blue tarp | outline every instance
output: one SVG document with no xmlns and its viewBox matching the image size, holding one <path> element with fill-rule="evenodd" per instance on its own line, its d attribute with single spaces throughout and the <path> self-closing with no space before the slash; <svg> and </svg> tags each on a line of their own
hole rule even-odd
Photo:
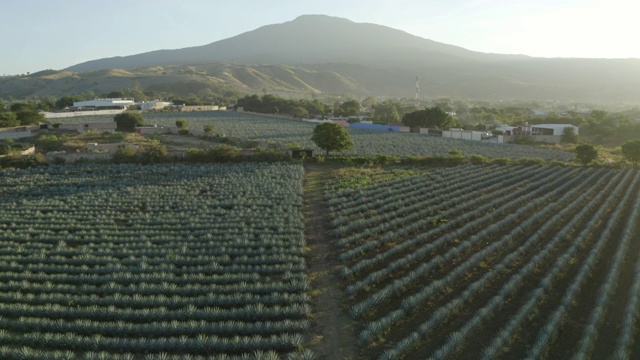
<svg viewBox="0 0 640 360">
<path fill-rule="evenodd" d="M 385 125 L 377 124 L 355 123 L 351 123 L 350 126 L 352 128 L 356 128 L 372 130 L 385 131 L 399 132 L 400 128 L 399 126 Z"/>
</svg>

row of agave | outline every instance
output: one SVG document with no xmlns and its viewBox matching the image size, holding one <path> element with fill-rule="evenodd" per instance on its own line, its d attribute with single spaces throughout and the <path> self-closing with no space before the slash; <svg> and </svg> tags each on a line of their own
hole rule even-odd
<svg viewBox="0 0 640 360">
<path fill-rule="evenodd" d="M 302 216 L 302 166 L 291 164 L 188 165 L 180 164 L 134 166 L 130 165 L 70 165 L 10 172 L 0 191 L 0 202 L 16 205 L 0 207 L 0 354 L 10 354 L 9 359 L 23 351 L 26 358 L 66 356 L 60 352 L 71 351 L 81 358 L 89 353 L 101 353 L 111 359 L 129 353 L 141 358 L 147 355 L 190 356 L 227 355 L 234 359 L 253 353 L 268 358 L 279 358 L 291 352 L 301 353 L 302 335 L 308 327 L 309 314 Z"/>
</svg>

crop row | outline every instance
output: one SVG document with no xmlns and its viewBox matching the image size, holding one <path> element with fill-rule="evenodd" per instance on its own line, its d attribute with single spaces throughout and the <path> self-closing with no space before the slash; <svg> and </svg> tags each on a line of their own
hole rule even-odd
<svg viewBox="0 0 640 360">
<path fill-rule="evenodd" d="M 361 323 L 358 341 L 365 346 L 362 355 L 369 358 L 394 359 L 412 357 L 441 359 L 477 356 L 480 348 L 485 359 L 557 356 L 559 344 L 573 347 L 579 358 L 590 358 L 596 351 L 603 355 L 602 336 L 614 329 L 604 319 L 616 299 L 628 293 L 617 291 L 624 269 L 631 266 L 636 270 L 623 319 L 615 351 L 620 358 L 633 358 L 632 340 L 637 331 L 634 316 L 639 311 L 640 265 L 628 252 L 639 247 L 630 240 L 637 234 L 640 224 L 640 172 L 632 170 L 526 168 L 513 172 L 512 179 L 496 174 L 496 183 L 485 182 L 483 169 L 469 171 L 442 178 L 423 176 L 423 187 L 442 188 L 442 194 L 435 191 L 416 206 L 409 195 L 403 203 L 399 191 L 389 200 L 393 202 L 385 215 L 377 210 L 385 206 L 383 197 L 375 197 L 375 192 L 397 191 L 399 183 L 420 184 L 421 178 L 405 178 L 372 187 L 345 191 L 335 197 L 328 193 L 328 203 L 339 203 L 338 197 L 352 202 L 360 211 L 350 212 L 344 201 L 332 215 L 342 217 L 333 224 L 342 227 L 350 221 L 374 225 L 373 219 L 397 224 L 380 232 L 369 232 L 367 228 L 357 227 L 336 239 L 343 263 L 347 294 L 351 294 L 352 313 Z M 560 330 L 574 304 L 590 304 L 583 328 L 577 341 Z M 607 272 L 595 286 L 599 289 L 593 300 L 580 300 L 584 281 L 604 265 Z M 554 311 L 544 310 L 555 303 L 561 305 Z M 347 240 L 361 234 L 364 242 Z M 395 211 L 406 207 L 414 207 L 413 211 Z M 460 186 L 448 188 L 444 182 Z M 427 207 L 438 210 L 424 212 Z"/>
<path fill-rule="evenodd" d="M 3 174 L 0 198 L 0 353 L 7 358 L 63 357 L 69 352 L 80 358 L 101 354 L 107 358 L 154 356 L 200 356 L 222 354 L 238 358 L 249 355 L 277 358 L 300 349 L 309 313 L 302 218 L 302 166 L 289 164 L 189 165 L 185 164 L 143 166 L 121 165 L 52 165 L 47 168 L 11 171 Z"/>
</svg>

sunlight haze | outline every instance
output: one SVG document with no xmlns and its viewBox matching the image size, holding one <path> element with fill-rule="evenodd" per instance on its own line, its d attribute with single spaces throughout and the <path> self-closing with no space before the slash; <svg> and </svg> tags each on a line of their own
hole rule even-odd
<svg viewBox="0 0 640 360">
<path fill-rule="evenodd" d="M 0 2 L 1 28 L 3 34 L 2 55 L 0 59 L 0 76 L 52 69 L 61 69 L 86 61 L 108 57 L 132 55 L 162 49 L 176 49 L 213 43 L 267 25 L 287 22 L 305 14 L 323 14 L 345 18 L 352 21 L 378 24 L 402 30 L 420 37 L 481 52 L 525 55 L 542 57 L 640 58 L 640 49 L 635 38 L 640 32 L 640 27 L 636 19 L 640 5 L 632 0 L 546 1 L 467 0 L 439 1 L 302 1 L 284 0 L 267 2 L 254 0 L 224 1 L 187 0 L 179 2 L 159 1 L 130 1 L 116 0 L 108 2 L 69 0 L 5 0 Z"/>
</svg>

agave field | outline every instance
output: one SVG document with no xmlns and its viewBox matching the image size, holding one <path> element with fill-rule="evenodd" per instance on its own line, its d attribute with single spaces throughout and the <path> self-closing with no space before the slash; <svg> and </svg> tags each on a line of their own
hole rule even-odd
<svg viewBox="0 0 640 360">
<path fill-rule="evenodd" d="M 640 171 L 633 169 L 574 168 L 568 167 L 468 166 L 435 169 L 368 184 L 332 181 L 325 192 L 353 319 L 357 322 L 357 337 L 363 359 L 640 359 L 640 345 L 637 340 L 640 291 Z"/>
<path fill-rule="evenodd" d="M 573 153 L 557 150 L 518 145 L 489 143 L 433 137 L 412 133 L 395 133 L 372 130 L 349 128 L 354 144 L 353 149 L 340 154 L 348 156 L 374 156 L 379 154 L 397 156 L 445 155 L 452 149 L 460 149 L 466 156 L 477 154 L 492 158 L 542 158 L 546 160 L 571 161 L 574 157 Z M 205 112 L 153 113 L 144 114 L 145 124 L 163 126 L 174 126 L 177 119 L 186 119 L 191 130 L 202 131 L 204 125 L 214 125 L 216 133 L 231 137 L 260 141 L 266 141 L 285 145 L 294 141 L 306 148 L 321 150 L 310 140 L 315 124 L 299 121 L 283 119 L 226 111 Z M 56 122 L 67 123 L 76 123 L 111 120 L 113 117 L 79 117 L 55 119 Z"/>
<path fill-rule="evenodd" d="M 289 164 L 187 165 L 165 165 L 154 166 L 122 165 L 68 165 L 0 173 L 0 359 L 282 359 L 303 357 L 302 338 L 308 326 L 309 308 L 305 292 L 308 286 L 305 271 L 302 213 L 302 166 Z"/>
</svg>

